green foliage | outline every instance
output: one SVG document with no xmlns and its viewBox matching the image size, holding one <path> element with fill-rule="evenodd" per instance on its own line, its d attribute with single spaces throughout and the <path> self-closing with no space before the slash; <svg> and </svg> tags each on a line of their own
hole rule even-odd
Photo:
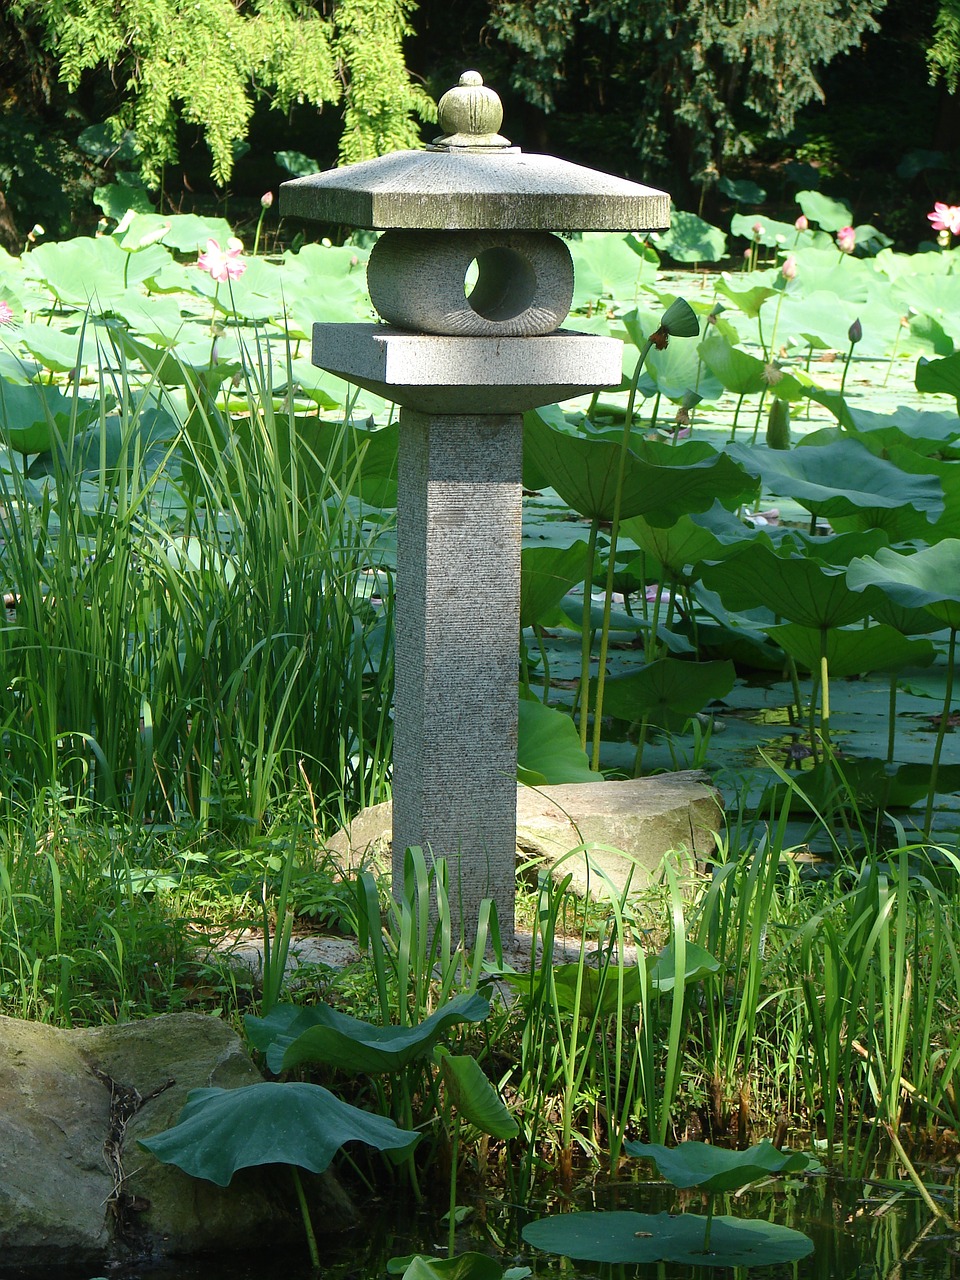
<svg viewBox="0 0 960 1280">
<path fill-rule="evenodd" d="M 349 77 L 345 93 L 344 131 L 340 147 L 340 160 L 344 163 L 366 160 L 389 151 L 414 148 L 419 142 L 419 131 L 411 118 L 414 114 L 426 122 L 436 120 L 436 106 L 422 88 L 411 81 L 404 63 L 402 39 L 411 33 L 409 18 L 416 0 L 343 0 L 335 8 L 336 35 L 335 52 L 348 69 Z"/>
<path fill-rule="evenodd" d="M 933 41 L 926 54 L 932 82 L 942 77 L 951 93 L 955 93 L 960 79 L 960 0 L 940 0 L 934 26 Z"/>
<path fill-rule="evenodd" d="M 748 122 L 762 122 L 763 132 L 781 137 L 791 129 L 800 106 L 823 97 L 818 77 L 821 69 L 840 53 L 858 44 L 864 32 L 877 29 L 876 17 L 886 0 L 772 0 L 756 5 L 739 2 L 718 5 L 710 0 L 604 0 L 588 5 L 582 0 L 513 0 L 495 7 L 491 25 L 511 48 L 512 85 L 544 110 L 556 109 L 570 65 L 600 61 L 605 70 L 605 92 L 639 123 L 630 139 L 638 156 L 649 163 L 665 161 L 672 143 L 681 145 L 690 157 L 691 167 L 703 170 L 749 150 Z"/>
<path fill-rule="evenodd" d="M 255 94 L 268 94 L 274 107 L 283 111 L 300 102 L 320 108 L 341 101 L 343 74 L 347 80 L 343 157 L 354 159 L 413 144 L 417 134 L 409 113 L 429 118 L 433 105 L 422 90 L 410 83 L 402 58 L 401 40 L 407 33 L 411 0 L 344 0 L 332 18 L 324 18 L 308 0 L 254 0 L 242 9 L 230 0 L 122 0 L 108 7 L 96 0 L 14 0 L 10 13 L 16 20 L 34 22 L 68 89 L 75 91 L 87 73 L 106 68 L 122 86 L 123 100 L 110 121 L 116 139 L 130 129 L 137 140 L 141 176 L 152 187 L 160 183 L 164 166 L 177 160 L 177 120 L 200 126 L 210 149 L 213 180 L 222 185 L 229 180 L 237 149 L 246 137 Z"/>
</svg>

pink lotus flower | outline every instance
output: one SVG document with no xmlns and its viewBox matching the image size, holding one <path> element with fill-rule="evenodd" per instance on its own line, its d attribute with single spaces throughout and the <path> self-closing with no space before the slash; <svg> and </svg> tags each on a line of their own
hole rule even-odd
<svg viewBox="0 0 960 1280">
<path fill-rule="evenodd" d="M 754 236 L 758 238 L 763 236 L 765 232 L 765 226 L 760 222 L 758 221 L 753 224 L 752 231 Z"/>
<path fill-rule="evenodd" d="M 837 232 L 836 239 L 838 247 L 842 253 L 852 253 L 855 247 L 856 241 L 856 230 L 851 226 L 845 226 Z"/>
<path fill-rule="evenodd" d="M 934 229 L 943 232 L 948 232 L 953 235 L 960 236 L 960 206 L 950 205 L 940 202 L 935 202 L 934 210 L 926 216 Z"/>
<path fill-rule="evenodd" d="M 784 280 L 789 282 L 797 277 L 797 262 L 794 255 L 790 253 L 784 261 L 781 267 L 781 274 Z"/>
<path fill-rule="evenodd" d="M 239 258 L 243 248 L 242 242 L 237 237 L 232 237 L 227 241 L 226 250 L 222 251 L 217 240 L 208 239 L 206 251 L 199 253 L 197 265 L 200 269 L 210 274 L 213 280 L 220 282 L 239 279 L 247 269 L 247 264 Z"/>
<path fill-rule="evenodd" d="M 764 511 L 750 512 L 743 512 L 743 518 L 754 527 L 767 527 L 779 525 L 780 517 L 780 510 L 777 508 L 772 508 Z"/>
<path fill-rule="evenodd" d="M 8 303 L 4 300 L 0 298 L 0 325 L 10 324 L 14 318 L 14 314 L 12 309 Z"/>
<path fill-rule="evenodd" d="M 806 231 L 809 226 L 808 218 L 802 214 L 795 220 L 795 229 L 799 232 Z"/>
<path fill-rule="evenodd" d="M 670 590 L 656 583 L 648 584 L 645 590 L 645 598 L 648 603 L 655 603 L 659 599 L 660 604 L 669 604 L 671 600 L 672 594 Z"/>
</svg>

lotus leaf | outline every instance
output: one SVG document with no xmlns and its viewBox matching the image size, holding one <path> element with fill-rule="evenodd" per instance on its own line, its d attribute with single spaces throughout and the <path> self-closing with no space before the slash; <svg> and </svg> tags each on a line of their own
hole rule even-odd
<svg viewBox="0 0 960 1280">
<path fill-rule="evenodd" d="M 537 412 L 524 415 L 524 450 L 536 472 L 574 509 L 591 518 L 611 520 L 614 507 L 621 448 L 609 440 L 574 435 L 550 427 Z M 651 523 L 669 524 L 681 514 L 708 508 L 717 497 L 736 497 L 749 491 L 750 485 L 742 470 L 723 454 L 708 449 L 708 455 L 698 462 L 687 462 L 688 455 L 678 449 L 671 451 L 677 465 L 663 466 L 645 462 L 632 452 L 628 453 L 620 515 L 624 518 L 643 513 Z"/>
<path fill-rule="evenodd" d="M 762 273 L 750 273 L 736 277 L 731 277 L 725 273 L 717 286 L 717 290 L 729 299 L 748 317 L 756 320 L 764 303 L 777 292 L 773 284 L 778 273 L 766 272 Z"/>
<path fill-rule="evenodd" d="M 652 233 L 651 238 L 658 251 L 666 254 L 676 262 L 718 262 L 726 255 L 726 235 L 719 229 L 692 213 L 672 208 L 670 227 L 667 231 Z"/>
<path fill-rule="evenodd" d="M 870 612 L 870 600 L 850 589 L 843 569 L 807 557 L 778 555 L 758 542 L 737 550 L 721 562 L 708 565 L 702 570 L 701 578 L 706 587 L 717 592 L 727 608 L 735 612 L 764 606 L 780 616 L 805 626 L 821 629 L 833 628 L 860 620 Z"/>
<path fill-rule="evenodd" d="M 769 539 L 761 531 L 750 529 L 716 502 L 709 511 L 693 516 L 681 515 L 674 524 L 666 527 L 653 526 L 642 516 L 633 517 L 622 524 L 621 532 L 676 577 L 683 578 L 687 568 L 706 560 L 720 560 L 733 551 L 738 544 L 760 539 L 769 543 Z"/>
<path fill-rule="evenodd" d="M 169 252 L 160 244 L 153 244 L 134 254 L 126 254 L 113 238 L 105 236 L 94 238 L 78 237 L 69 241 L 41 245 L 25 257 L 24 273 L 27 278 L 44 281 L 61 303 L 86 308 L 107 306 L 112 298 L 133 284 L 144 281 L 161 271 L 171 260 Z"/>
<path fill-rule="evenodd" d="M 865 628 L 859 627 L 852 629 L 832 628 L 826 636 L 826 655 L 831 676 L 842 678 L 872 671 L 889 671 L 912 665 L 924 665 L 933 662 L 935 651 L 932 642 L 925 639 L 907 639 L 891 626 L 879 624 Z M 794 658 L 799 667 L 811 672 L 817 668 L 821 659 L 821 631 L 790 622 L 768 628 L 769 637 Z"/>
<path fill-rule="evenodd" d="M 63 439 L 69 429 L 73 399 L 63 395 L 56 386 L 30 384 L 24 385 L 0 379 L 0 435 L 11 449 L 24 454 L 33 454 L 49 451 L 58 439 Z"/>
<path fill-rule="evenodd" d="M 304 1083 L 263 1082 L 235 1089 L 207 1088 L 191 1090 L 176 1126 L 137 1143 L 164 1163 L 176 1165 L 190 1175 L 226 1187 L 239 1169 L 283 1162 L 321 1174 L 345 1142 L 360 1141 L 381 1151 L 408 1152 L 420 1138 L 418 1133 L 399 1129 L 391 1119 L 365 1112 L 342 1101 L 320 1086 Z"/>
<path fill-rule="evenodd" d="M 578 782 L 598 782 L 603 780 L 602 775 L 590 769 L 575 726 L 568 714 L 534 700 L 521 699 L 519 706 L 518 737 L 518 780 L 531 786 Z"/>
<path fill-rule="evenodd" d="M 522 628 L 531 626 L 556 607 L 571 588 L 582 582 L 587 568 L 589 549 L 585 542 L 578 541 L 565 548 L 547 547 L 525 547 L 521 554 L 521 600 L 520 623 Z"/>
<path fill-rule="evenodd" d="M 677 983 L 677 951 L 675 941 L 671 940 L 656 957 L 647 957 L 647 967 L 651 985 L 662 994 L 672 991 Z M 687 941 L 684 945 L 684 970 L 681 981 L 684 986 L 691 982 L 698 981 L 719 972 L 721 968 L 720 962 L 706 949 L 695 943 Z"/>
<path fill-rule="evenodd" d="M 682 341 L 670 341 L 663 350 L 653 349 L 649 351 L 638 384 L 639 389 L 645 397 L 660 394 L 677 403 L 693 391 L 705 400 L 718 400 L 723 390 L 721 383 L 702 366 L 695 344 Z M 650 335 L 658 326 L 656 317 L 651 314 L 632 310 L 621 319 L 634 348 L 642 348 Z M 639 357 L 639 350 L 632 351 L 628 348 L 625 352 L 625 372 L 634 373 L 629 361 Z"/>
<path fill-rule="evenodd" d="M 728 661 L 692 662 L 671 658 L 661 658 L 628 675 L 609 679 L 605 683 L 604 712 L 632 723 L 645 718 L 654 723 L 671 726 L 690 718 L 712 701 L 721 699 L 735 686 L 736 674 L 733 663 Z"/>
<path fill-rule="evenodd" d="M 699 345 L 699 355 L 707 367 L 729 391 L 739 395 L 757 394 L 766 389 L 768 385 L 764 362 L 744 351 L 731 345 L 720 335 L 713 335 Z"/>
<path fill-rule="evenodd" d="M 630 1141 L 625 1142 L 624 1149 L 629 1155 L 652 1161 L 662 1176 L 677 1188 L 695 1187 L 707 1193 L 735 1191 L 757 1180 L 785 1173 L 802 1173 L 821 1168 L 816 1159 L 800 1151 L 781 1151 L 768 1139 L 740 1152 L 697 1141 L 685 1141 L 674 1147 Z"/>
<path fill-rule="evenodd" d="M 468 1055 L 453 1055 L 439 1045 L 435 1051 L 448 1096 L 462 1119 L 489 1136 L 507 1140 L 519 1134 L 519 1126 L 510 1114 L 496 1090 L 475 1059 Z"/>
<path fill-rule="evenodd" d="M 505 1273 L 499 1263 L 491 1256 L 475 1252 L 467 1252 L 449 1258 L 438 1259 L 417 1254 L 402 1260 L 391 1259 L 387 1267 L 388 1275 L 402 1275 L 403 1280 L 506 1280 Z M 394 1265 L 398 1261 L 405 1263 L 402 1267 Z"/>
<path fill-rule="evenodd" d="M 798 1260 L 812 1252 L 814 1243 L 803 1233 L 765 1221 L 715 1215 L 710 1222 L 709 1252 L 705 1254 L 703 1246 L 709 1219 L 696 1214 L 644 1214 L 626 1211 L 568 1213 L 541 1219 L 526 1225 L 521 1233 L 526 1243 L 545 1252 L 596 1262 L 632 1264 L 667 1261 L 693 1266 L 766 1266 Z"/>
<path fill-rule="evenodd" d="M 921 358 L 916 368 L 915 383 L 918 390 L 923 392 L 942 393 L 954 396 L 957 402 L 958 412 L 960 412 L 960 351 L 942 359 L 928 360 Z"/>
<path fill-rule="evenodd" d="M 775 494 L 789 496 L 813 513 L 828 518 L 850 515 L 860 510 L 880 511 L 909 506 L 924 513 L 931 525 L 944 510 L 943 487 L 935 475 L 908 476 L 898 467 L 873 455 L 864 445 L 855 440 L 843 440 L 828 445 L 801 447 L 788 452 L 754 450 L 738 445 L 730 445 L 727 451 L 748 473 L 762 478 L 764 488 Z"/>
<path fill-rule="evenodd" d="M 811 221 L 815 222 L 825 231 L 834 232 L 852 223 L 852 212 L 845 202 L 834 200 L 815 190 L 804 190 L 796 193 L 796 199 L 806 217 Z"/>
<path fill-rule="evenodd" d="M 897 604 L 910 609 L 924 609 L 953 630 L 960 630 L 960 539 L 949 538 L 911 554 L 903 554 L 888 548 L 880 548 L 874 556 L 867 556 L 853 560 L 847 571 L 847 580 L 853 591 L 860 592 L 872 587 L 884 592 Z"/>
<path fill-rule="evenodd" d="M 570 243 L 569 247 L 574 261 L 575 273 L 575 288 L 572 306 L 574 310 L 584 309 L 604 298 L 615 298 L 621 301 L 632 301 L 636 296 L 639 278 L 646 268 L 644 259 L 630 245 L 625 238 L 603 233 L 584 233 L 581 239 Z"/>
<path fill-rule="evenodd" d="M 478 994 L 460 993 L 415 1027 L 379 1026 L 361 1021 L 321 1003 L 310 1007 L 310 1025 L 296 1024 L 300 1030 L 294 1037 L 277 1036 L 267 1049 L 267 1064 L 276 1074 L 305 1062 L 316 1062 L 346 1070 L 373 1074 L 401 1070 L 414 1060 L 429 1055 L 440 1036 L 449 1028 L 461 1022 L 480 1022 L 489 1015 L 489 1003 Z"/>
</svg>

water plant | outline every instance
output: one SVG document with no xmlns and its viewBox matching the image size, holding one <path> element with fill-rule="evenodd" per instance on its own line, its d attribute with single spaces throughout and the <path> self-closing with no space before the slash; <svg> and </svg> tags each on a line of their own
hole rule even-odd
<svg viewBox="0 0 960 1280">
<path fill-rule="evenodd" d="M 629 1263 L 672 1261 L 693 1265 L 747 1267 L 797 1260 L 813 1250 L 813 1242 L 802 1233 L 764 1220 L 714 1215 L 714 1194 L 738 1189 L 756 1180 L 784 1173 L 808 1172 L 819 1165 L 803 1152 L 780 1152 L 767 1141 L 745 1151 L 729 1151 L 698 1142 L 682 1142 L 678 1147 L 628 1142 L 625 1149 L 632 1155 L 654 1161 L 663 1176 L 677 1188 L 697 1188 L 708 1196 L 708 1215 L 659 1213 L 655 1215 L 624 1211 L 578 1212 L 540 1219 L 523 1227 L 523 1240 L 541 1250 L 596 1262 Z"/>
</svg>

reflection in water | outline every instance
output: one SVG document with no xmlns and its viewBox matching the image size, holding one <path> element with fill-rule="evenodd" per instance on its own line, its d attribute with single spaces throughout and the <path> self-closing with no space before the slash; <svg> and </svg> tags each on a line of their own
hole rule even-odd
<svg viewBox="0 0 960 1280">
<path fill-rule="evenodd" d="M 573 1208 L 703 1212 L 700 1194 L 678 1193 L 661 1184 L 632 1181 L 597 1183 L 575 1194 L 574 1204 L 555 1202 L 530 1215 L 512 1214 L 508 1205 L 489 1199 L 480 1204 L 472 1222 L 459 1230 L 458 1249 L 477 1249 L 497 1256 L 505 1266 L 528 1264 L 536 1277 L 660 1280 L 810 1280 L 955 1280 L 960 1274 L 960 1238 L 933 1217 L 906 1183 L 899 1190 L 817 1176 L 797 1186 L 781 1183 L 723 1198 L 716 1212 L 759 1217 L 806 1232 L 815 1242 L 814 1253 L 796 1263 L 750 1269 L 695 1268 L 663 1263 L 637 1267 L 605 1267 L 537 1254 L 517 1242 L 520 1228 L 529 1217 Z M 435 1217 L 383 1202 L 368 1209 L 360 1228 L 321 1241 L 322 1280 L 384 1280 L 388 1259 L 419 1251 L 443 1257 L 446 1227 Z M 152 1266 L 134 1266 L 102 1272 L 112 1280 L 311 1280 L 312 1272 L 304 1255 L 220 1258 Z M 34 1273 L 30 1280 L 91 1280 L 96 1273 L 88 1270 Z M 18 1279 L 0 1266 L 2 1280 Z"/>
</svg>

